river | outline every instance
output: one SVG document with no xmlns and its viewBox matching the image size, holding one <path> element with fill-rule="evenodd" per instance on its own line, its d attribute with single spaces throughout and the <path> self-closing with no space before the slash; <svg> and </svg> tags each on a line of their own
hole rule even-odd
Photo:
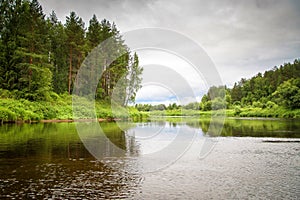
<svg viewBox="0 0 300 200">
<path fill-rule="evenodd" d="M 186 119 L 175 119 L 171 118 L 144 122 L 132 123 L 119 122 L 99 123 L 103 133 L 94 132 L 91 124 L 82 122 L 86 127 L 73 123 L 3 124 L 0 128 L 0 199 L 5 198 L 86 199 L 259 199 L 300 199 L 300 121 L 294 120 L 270 119 L 227 119 L 220 132 L 210 124 L 210 120 Z"/>
</svg>

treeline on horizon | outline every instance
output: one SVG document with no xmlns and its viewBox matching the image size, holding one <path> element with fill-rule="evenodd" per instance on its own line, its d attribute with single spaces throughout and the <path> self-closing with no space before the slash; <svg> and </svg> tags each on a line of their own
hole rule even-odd
<svg viewBox="0 0 300 200">
<path fill-rule="evenodd" d="M 74 11 L 67 16 L 65 24 L 59 21 L 54 11 L 47 18 L 44 13 L 41 6 L 37 0 L 7 0 L 1 2 L 0 11 L 0 98 L 23 99 L 31 101 L 49 101 L 68 94 L 72 94 L 75 78 L 80 67 L 90 52 L 102 42 L 108 39 L 110 43 L 105 48 L 106 57 L 99 61 L 101 64 L 100 69 L 102 76 L 98 82 L 96 92 L 92 98 L 104 101 L 109 101 L 112 97 L 112 93 L 118 82 L 122 79 L 122 85 L 118 90 L 123 90 L 122 94 L 127 97 L 120 102 L 125 105 L 134 100 L 136 92 L 140 88 L 142 68 L 139 65 L 138 56 L 129 49 L 118 30 L 115 24 L 105 19 L 99 22 L 95 14 L 89 21 L 89 26 L 85 27 L 83 20 Z M 122 52 L 122 55 L 116 58 L 111 64 L 106 62 L 110 59 L 110 54 L 113 56 L 114 51 Z M 95 70 L 90 73 L 96 73 Z"/>
<path fill-rule="evenodd" d="M 239 116 L 244 111 L 251 112 L 249 115 L 244 113 L 242 116 L 272 116 L 276 117 L 280 116 L 285 117 L 300 117 L 293 114 L 285 116 L 285 113 L 279 113 L 282 112 L 286 112 L 289 110 L 295 110 L 300 109 L 300 59 L 296 59 L 293 63 L 286 63 L 277 68 L 276 66 L 271 70 L 265 71 L 263 74 L 259 72 L 257 75 L 249 79 L 242 78 L 240 81 L 234 84 L 233 88 L 229 88 L 226 86 L 214 86 L 210 87 L 207 93 L 202 97 L 201 102 L 193 102 L 186 105 L 178 105 L 175 103 L 167 105 L 162 104 L 158 105 L 142 104 L 137 104 L 135 107 L 140 111 L 149 111 L 178 110 L 182 109 L 189 110 L 194 110 L 207 111 L 223 109 L 231 109 L 234 111 L 229 115 Z M 263 110 L 267 110 L 265 113 L 259 113 Z M 269 113 L 273 111 L 278 111 L 278 113 Z"/>
</svg>

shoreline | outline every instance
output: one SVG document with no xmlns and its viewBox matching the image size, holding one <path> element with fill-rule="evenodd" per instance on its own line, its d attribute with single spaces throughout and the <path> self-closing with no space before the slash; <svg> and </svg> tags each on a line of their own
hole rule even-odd
<svg viewBox="0 0 300 200">
<path fill-rule="evenodd" d="M 28 123 L 26 124 L 37 123 L 65 123 L 82 122 L 95 122 L 93 121 L 102 122 L 109 122 L 120 121 L 123 119 L 117 118 L 100 118 L 96 119 L 76 119 L 78 120 L 70 119 L 46 119 L 37 121 L 35 120 L 25 120 L 7 121 L 1 121 L 0 124 L 21 124 Z"/>
<path fill-rule="evenodd" d="M 118 118 L 99 118 L 95 119 L 53 119 L 33 120 L 14 120 L 8 121 L 0 120 L 0 125 L 5 124 L 22 124 L 41 123 L 64 123 L 83 122 L 96 122 L 94 121 L 101 122 L 108 122 L 125 121 L 129 121 L 132 119 L 128 118 L 126 119 Z M 247 117 L 229 116 L 225 116 L 225 119 L 232 119 L 251 120 L 296 120 L 300 118 L 294 118 L 266 117 Z M 184 115 L 182 116 L 155 116 L 155 118 L 197 118 L 200 116 L 195 116 L 191 115 L 191 116 Z M 152 118 L 151 116 L 148 118 Z"/>
<path fill-rule="evenodd" d="M 53 123 L 68 122 L 91 122 L 96 121 L 100 122 L 111 121 L 117 121 L 121 119 L 111 119 L 99 118 L 97 119 L 76 119 L 78 120 L 70 119 L 55 119 L 41 120 L 36 122 L 47 123 Z"/>
</svg>

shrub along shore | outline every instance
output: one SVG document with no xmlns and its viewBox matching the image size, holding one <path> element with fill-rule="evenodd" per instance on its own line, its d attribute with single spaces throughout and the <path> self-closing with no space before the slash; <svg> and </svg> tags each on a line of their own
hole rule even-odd
<svg viewBox="0 0 300 200">
<path fill-rule="evenodd" d="M 71 122 L 75 120 L 73 115 L 72 96 L 67 94 L 59 95 L 52 95 L 52 96 L 50 101 L 31 101 L 23 99 L 5 98 L 0 98 L 0 122 L 3 123 L 12 122 L 10 123 L 19 122 Z M 220 110 L 205 111 L 180 108 L 181 109 L 165 110 L 141 111 L 134 107 L 129 107 L 125 108 L 120 106 L 112 110 L 110 102 L 104 101 L 95 101 L 95 106 L 96 116 L 99 121 L 128 120 L 132 120 L 136 121 L 140 120 L 144 120 L 150 117 L 160 117 L 164 116 L 183 117 L 210 117 L 213 115 L 225 114 L 225 113 Z M 258 117 L 281 118 L 300 118 L 300 109 L 290 110 L 282 107 L 270 108 L 260 108 L 247 106 L 249 107 L 237 107 L 226 110 L 226 116 L 229 117 Z M 76 115 L 77 119 L 87 119 L 87 116 L 94 116 L 88 114 L 89 111 L 86 105 L 90 105 L 90 101 L 81 97 L 79 101 L 81 103 L 76 106 Z"/>
<path fill-rule="evenodd" d="M 251 117 L 272 118 L 299 118 L 300 120 L 300 109 L 293 110 L 289 110 L 282 107 L 272 108 L 260 108 L 250 107 L 251 106 L 242 108 L 240 107 L 231 109 L 221 110 L 212 110 L 208 111 L 194 110 L 180 109 L 172 110 L 158 111 L 144 112 L 149 114 L 149 116 L 172 116 L 177 117 L 175 116 L 190 117 L 195 117 L 199 116 L 204 117 L 210 117 L 216 115 L 226 115 L 226 117 Z"/>
<path fill-rule="evenodd" d="M 67 94 L 60 95 L 52 95 L 51 100 L 47 101 L 31 101 L 23 99 L 5 98 L 0 98 L 0 123 L 11 122 L 57 122 L 62 121 L 67 122 L 71 122 L 74 120 L 72 102 L 72 96 Z M 96 117 L 101 121 L 107 120 L 108 121 L 112 120 L 134 118 L 138 118 L 142 117 L 143 113 L 138 111 L 134 108 L 130 108 L 126 109 L 121 107 L 118 107 L 112 111 L 110 103 L 105 101 L 95 101 L 95 105 Z M 80 98 L 80 104 L 76 106 L 76 117 L 79 119 L 84 119 L 89 118 L 86 116 L 92 116 L 94 115 L 87 113 L 91 111 L 87 107 L 87 105 L 91 105 L 90 101 L 84 98 Z"/>
</svg>

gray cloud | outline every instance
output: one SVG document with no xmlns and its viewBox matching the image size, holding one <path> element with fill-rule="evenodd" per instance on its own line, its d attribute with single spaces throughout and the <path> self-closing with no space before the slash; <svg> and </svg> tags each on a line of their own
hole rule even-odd
<svg viewBox="0 0 300 200">
<path fill-rule="evenodd" d="M 65 21 L 65 16 L 74 11 L 83 18 L 87 25 L 89 20 L 93 14 L 97 15 L 98 19 L 107 18 L 108 20 L 115 21 L 119 29 L 123 32 L 138 28 L 151 27 L 158 27 L 171 29 L 184 34 L 196 41 L 204 48 L 215 63 L 225 83 L 231 85 L 236 81 L 243 77 L 249 77 L 255 74 L 259 71 L 270 69 L 275 65 L 290 61 L 300 57 L 300 1 L 296 0 L 285 1 L 275 0 L 252 0 L 244 1 L 232 0 L 218 1 L 180 0 L 176 1 L 168 0 L 158 0 L 154 1 L 150 0 L 112 0 L 108 1 L 104 0 L 41 0 L 41 3 L 46 13 L 50 13 L 54 9 L 61 21 Z"/>
</svg>

